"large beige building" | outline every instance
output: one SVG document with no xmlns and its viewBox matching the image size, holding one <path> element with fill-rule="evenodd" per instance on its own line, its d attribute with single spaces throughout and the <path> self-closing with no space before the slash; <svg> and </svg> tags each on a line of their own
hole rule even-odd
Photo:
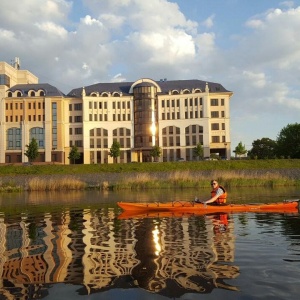
<svg viewBox="0 0 300 300">
<path fill-rule="evenodd" d="M 197 80 L 165 80 L 155 81 L 151 79 L 143 78 L 134 82 L 102 83 L 73 89 L 66 96 L 54 86 L 38 83 L 38 78 L 31 73 L 19 68 L 19 61 L 17 58 L 13 66 L 0 61 L 0 132 L 1 136 L 0 153 L 0 163 L 16 163 L 27 162 L 27 157 L 23 154 L 33 137 L 38 141 L 40 155 L 37 161 L 48 163 L 52 162 L 70 164 L 68 157 L 72 146 L 76 145 L 81 153 L 81 159 L 75 163 L 112 163 L 114 159 L 108 155 L 114 141 L 118 141 L 121 146 L 121 155 L 117 158 L 117 162 L 147 162 L 152 160 L 150 153 L 153 146 L 159 146 L 162 150 L 162 154 L 158 161 L 195 160 L 194 148 L 200 143 L 203 147 L 205 158 L 213 155 L 229 159 L 231 150 L 230 135 L 230 99 L 233 93 L 225 89 L 221 84 Z"/>
</svg>

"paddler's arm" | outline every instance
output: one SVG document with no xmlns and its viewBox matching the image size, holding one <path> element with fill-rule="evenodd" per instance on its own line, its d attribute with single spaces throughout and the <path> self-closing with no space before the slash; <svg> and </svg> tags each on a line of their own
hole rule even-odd
<svg viewBox="0 0 300 300">
<path fill-rule="evenodd" d="M 203 204 L 206 204 L 215 202 L 218 198 L 220 196 L 225 192 L 220 188 L 218 188 L 218 189 L 215 196 L 205 201 L 203 201 Z"/>
</svg>

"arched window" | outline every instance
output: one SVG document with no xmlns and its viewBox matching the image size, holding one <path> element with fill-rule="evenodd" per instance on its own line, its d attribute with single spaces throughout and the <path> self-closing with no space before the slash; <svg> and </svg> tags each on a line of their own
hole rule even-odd
<svg viewBox="0 0 300 300">
<path fill-rule="evenodd" d="M 17 97 L 21 97 L 22 95 L 22 94 L 19 90 L 17 93 Z"/>
<path fill-rule="evenodd" d="M 108 148 L 108 130 L 103 128 L 95 128 L 90 130 L 90 147 L 91 149 L 98 148 Z"/>
<path fill-rule="evenodd" d="M 34 97 L 35 96 L 35 92 L 33 91 L 30 92 L 30 97 Z"/>
<path fill-rule="evenodd" d="M 185 128 L 185 132 L 186 146 L 197 146 L 199 143 L 203 145 L 203 126 L 201 126 L 197 124 L 193 125 L 191 125 Z"/>
<path fill-rule="evenodd" d="M 35 127 L 30 130 L 30 142 L 34 137 L 37 142 L 38 146 L 38 148 L 44 148 L 44 128 L 39 127 Z"/>
<path fill-rule="evenodd" d="M 180 128 L 175 126 L 168 126 L 162 129 L 163 147 L 173 147 L 180 146 Z"/>
<path fill-rule="evenodd" d="M 8 92 L 8 97 L 12 97 L 12 92 Z"/>
<path fill-rule="evenodd" d="M 11 128 L 7 130 L 6 139 L 7 150 L 21 150 L 22 148 L 22 132 L 20 128 Z"/>
<path fill-rule="evenodd" d="M 39 96 L 45 96 L 45 92 L 44 91 L 40 91 Z"/>
</svg>

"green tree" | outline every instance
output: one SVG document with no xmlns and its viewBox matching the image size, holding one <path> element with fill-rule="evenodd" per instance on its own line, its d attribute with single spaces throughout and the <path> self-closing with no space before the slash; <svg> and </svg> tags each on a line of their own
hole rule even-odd
<svg viewBox="0 0 300 300">
<path fill-rule="evenodd" d="M 27 149 L 24 154 L 27 156 L 30 163 L 34 161 L 38 156 L 39 155 L 38 150 L 38 146 L 37 142 L 35 138 L 32 138 L 31 143 L 30 141 L 29 145 L 26 145 Z"/>
<path fill-rule="evenodd" d="M 117 159 L 117 157 L 119 157 L 121 153 L 121 149 L 120 151 L 121 146 L 119 142 L 115 141 L 114 141 L 111 147 L 109 152 L 109 156 L 113 157 L 116 163 Z"/>
<path fill-rule="evenodd" d="M 288 157 L 293 158 L 300 158 L 300 124 L 296 123 L 292 124 L 289 124 L 281 130 L 277 138 L 277 154 L 279 157 L 282 156 L 288 158 Z"/>
<path fill-rule="evenodd" d="M 238 142 L 240 143 L 236 146 L 234 151 L 233 151 L 236 155 L 236 156 L 240 157 L 241 155 L 245 155 L 247 152 L 246 148 L 245 150 L 245 145 L 242 144 L 242 142 Z"/>
<path fill-rule="evenodd" d="M 276 156 L 276 149 L 277 145 L 276 141 L 273 140 L 268 138 L 261 138 L 263 139 L 258 139 L 252 142 L 252 149 L 248 152 L 248 156 L 250 156 L 252 158 L 262 159 L 275 158 Z"/>
<path fill-rule="evenodd" d="M 81 154 L 78 150 L 78 147 L 74 145 L 73 145 L 69 153 L 68 159 L 69 158 L 72 162 L 73 160 L 73 164 L 75 164 L 75 161 L 80 158 Z"/>
<path fill-rule="evenodd" d="M 153 146 L 150 152 L 150 155 L 154 158 L 154 162 L 155 160 L 156 162 L 161 155 L 162 150 L 161 149 L 158 145 L 154 145 L 156 146 Z"/>
<path fill-rule="evenodd" d="M 199 158 L 202 159 L 203 159 L 203 152 L 204 154 L 203 148 L 201 144 L 202 143 L 198 143 L 197 145 L 193 150 L 195 156 L 199 159 Z"/>
</svg>

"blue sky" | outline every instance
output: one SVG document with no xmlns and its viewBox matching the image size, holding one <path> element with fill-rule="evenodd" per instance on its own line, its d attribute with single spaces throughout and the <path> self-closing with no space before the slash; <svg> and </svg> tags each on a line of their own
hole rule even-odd
<svg viewBox="0 0 300 300">
<path fill-rule="evenodd" d="M 240 141 L 250 150 L 254 140 L 266 137 L 275 139 L 283 127 L 300 121 L 300 1 L 247 0 L 180 0 L 176 1 L 158 0 L 24 0 L 2 0 L 0 14 L 0 60 L 10 63 L 15 57 L 20 57 L 22 69 L 27 69 L 39 77 L 41 83 L 50 83 L 66 93 L 75 88 L 100 82 L 121 81 L 134 81 L 143 77 L 155 79 L 166 78 L 170 80 L 181 79 L 197 79 L 218 82 L 234 93 L 231 102 L 231 133 L 232 151 Z"/>
</svg>

